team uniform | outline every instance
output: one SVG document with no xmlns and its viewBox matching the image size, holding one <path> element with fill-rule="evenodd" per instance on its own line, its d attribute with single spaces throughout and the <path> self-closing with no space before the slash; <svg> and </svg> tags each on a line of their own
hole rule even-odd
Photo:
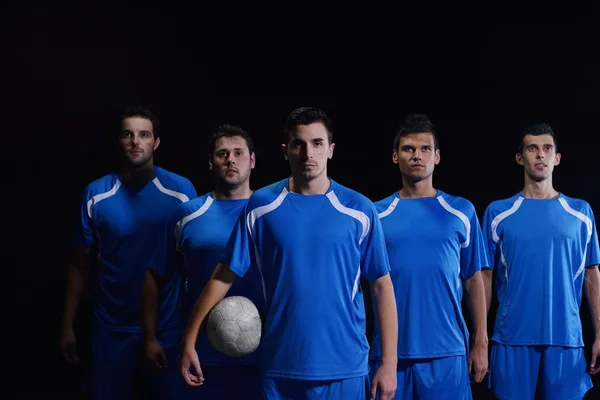
<svg viewBox="0 0 600 400">
<path fill-rule="evenodd" d="M 469 333 L 462 314 L 463 281 L 473 276 L 487 261 L 484 242 L 476 212 L 472 204 L 464 198 L 449 195 L 439 190 L 435 197 L 412 199 L 401 199 L 398 193 L 375 203 L 384 232 L 397 304 L 399 327 L 398 348 L 397 399 L 450 399 L 454 400 L 471 399 L 467 357 L 469 346 Z M 375 373 L 381 362 L 380 330 L 376 319 L 371 356 L 371 377 Z"/>
<path fill-rule="evenodd" d="M 166 230 L 167 239 L 163 241 L 164 251 L 160 251 L 159 260 L 166 258 L 168 262 L 159 262 L 153 267 L 164 279 L 164 283 L 160 315 L 168 320 L 181 320 L 178 324 L 185 328 L 197 299 L 210 279 L 217 264 L 223 257 L 228 240 L 240 214 L 244 211 L 248 199 L 230 200 L 217 200 L 209 193 L 178 206 L 168 222 Z M 240 358 L 230 358 L 218 352 L 210 343 L 206 332 L 202 331 L 198 337 L 196 348 L 206 381 L 199 387 L 187 386 L 175 367 L 175 381 L 171 383 L 167 398 L 190 399 L 258 399 L 258 371 L 255 354 Z M 245 296 L 253 301 L 259 310 L 265 308 L 258 271 L 248 274 L 245 278 L 234 281 L 228 296 Z M 165 351 L 169 360 L 169 364 L 176 365 L 180 341 L 176 341 Z"/>
<path fill-rule="evenodd" d="M 254 270 L 259 271 L 266 310 L 262 342 L 259 348 L 262 394 L 264 399 L 365 399 L 369 388 L 368 369 L 368 357 L 369 347 L 365 333 L 366 323 L 364 304 L 360 283 L 361 276 L 372 282 L 389 273 L 389 265 L 381 226 L 374 206 L 367 198 L 331 180 L 326 194 L 304 195 L 290 192 L 288 178 L 257 191 L 252 195 L 231 236 L 225 261 L 233 272 L 242 277 Z"/>
<path fill-rule="evenodd" d="M 92 399 L 130 399 L 134 390 L 138 387 L 142 368 L 140 364 L 142 346 L 140 316 L 140 305 L 141 289 L 147 267 L 153 260 L 153 252 L 148 250 L 156 244 L 156 237 L 163 234 L 164 221 L 176 206 L 197 196 L 190 180 L 155 166 L 154 178 L 139 190 L 135 190 L 121 183 L 118 174 L 109 174 L 89 184 L 85 190 L 81 206 L 80 231 L 76 239 L 76 245 L 83 248 L 93 248 L 97 253 L 97 259 L 93 266 L 94 280 L 92 303 L 92 354 L 88 386 Z M 159 321 L 158 333 L 165 336 L 172 336 L 177 326 L 167 321 Z"/>
<path fill-rule="evenodd" d="M 528 199 L 519 194 L 510 198 L 493 202 L 485 211 L 483 229 L 491 260 L 491 267 L 497 269 L 496 288 L 499 304 L 493 337 L 489 385 L 498 399 L 533 399 L 536 392 L 546 399 L 581 399 L 593 385 L 586 371 L 586 363 L 583 349 L 582 330 L 579 311 L 582 297 L 585 268 L 600 264 L 600 254 L 593 212 L 585 201 L 560 194 L 556 199 Z"/>
</svg>

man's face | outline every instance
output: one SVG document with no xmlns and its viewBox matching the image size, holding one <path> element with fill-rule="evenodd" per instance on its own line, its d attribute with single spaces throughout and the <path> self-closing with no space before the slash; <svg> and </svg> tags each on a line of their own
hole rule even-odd
<svg viewBox="0 0 600 400">
<path fill-rule="evenodd" d="M 327 161 L 332 158 L 335 144 L 329 142 L 327 129 L 322 123 L 317 122 L 306 125 L 298 125 L 293 133 L 291 133 L 287 144 L 282 145 L 282 149 L 286 157 L 289 161 L 293 176 L 302 176 L 307 181 L 313 180 L 324 173 L 326 174 Z"/>
<path fill-rule="evenodd" d="M 523 166 L 526 174 L 534 181 L 539 182 L 543 181 L 549 178 L 552 174 L 555 166 L 559 164 L 561 156 L 559 152 L 557 154 L 552 135 L 526 135 L 523 140 L 523 152 L 516 155 L 516 160 L 518 164 Z"/>
<path fill-rule="evenodd" d="M 136 167 L 140 167 L 145 165 L 153 159 L 154 150 L 156 150 L 160 143 L 160 138 L 154 138 L 152 122 L 146 118 L 136 117 L 131 117 L 123 119 L 122 127 L 119 139 L 123 153 L 128 163 Z"/>
<path fill-rule="evenodd" d="M 238 187 L 249 180 L 251 171 L 255 166 L 255 153 L 250 154 L 246 140 L 240 136 L 236 136 L 228 137 L 224 136 L 215 141 L 215 149 L 212 155 L 209 165 L 215 176 L 219 184 L 223 184 L 227 187 L 232 188 Z"/>
<path fill-rule="evenodd" d="M 394 150 L 393 155 L 393 162 L 397 164 L 403 177 L 413 182 L 417 182 L 429 178 L 432 174 L 435 167 L 440 161 L 440 151 L 435 149 L 435 142 L 432 133 L 427 132 L 425 133 L 411 133 L 400 138 L 398 149 Z"/>
</svg>

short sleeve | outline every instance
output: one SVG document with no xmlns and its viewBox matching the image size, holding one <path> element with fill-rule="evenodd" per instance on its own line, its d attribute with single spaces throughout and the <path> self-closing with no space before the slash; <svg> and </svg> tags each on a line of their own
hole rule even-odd
<svg viewBox="0 0 600 400">
<path fill-rule="evenodd" d="M 255 221 L 250 221 L 248 204 L 243 211 L 241 212 L 237 222 L 228 240 L 224 257 L 221 261 L 226 263 L 233 272 L 240 277 L 243 277 L 248 271 L 252 263 L 252 256 L 254 253 L 254 241 L 250 230 L 254 228 Z"/>
<path fill-rule="evenodd" d="M 83 248 L 90 248 L 94 244 L 93 225 L 93 202 L 90 189 L 88 186 L 85 190 L 81 198 L 78 222 L 74 241 L 76 246 Z"/>
<path fill-rule="evenodd" d="M 597 230 L 595 222 L 595 218 L 592 210 L 589 204 L 586 208 L 586 216 L 590 219 L 591 225 L 589 228 L 591 228 L 590 236 L 589 241 L 587 244 L 586 252 L 585 265 L 588 268 L 597 266 L 600 262 L 600 252 L 598 238 Z"/>
<path fill-rule="evenodd" d="M 197 198 L 198 196 L 195 188 L 191 181 L 187 180 L 186 181 L 186 186 L 184 189 L 184 194 L 189 197 L 187 198 L 190 200 Z"/>
<path fill-rule="evenodd" d="M 483 235 L 477 215 L 473 208 L 470 218 L 469 217 L 470 228 L 468 244 L 464 245 L 461 249 L 460 264 L 461 268 L 460 273 L 462 279 L 465 280 L 471 277 L 485 266 L 489 264 Z"/>
<path fill-rule="evenodd" d="M 493 233 L 492 222 L 494 218 L 494 215 L 490 207 L 488 207 L 484 214 L 482 226 L 482 232 L 485 250 L 486 250 L 486 263 L 481 267 L 484 269 L 494 269 L 496 262 L 496 250 L 497 244 L 493 237 Z"/>
<path fill-rule="evenodd" d="M 370 225 L 365 237 L 360 245 L 361 259 L 361 273 L 364 278 L 371 282 L 375 281 L 379 278 L 388 274 L 390 270 L 390 266 L 382 226 L 374 205 L 369 208 L 367 217 Z"/>
</svg>

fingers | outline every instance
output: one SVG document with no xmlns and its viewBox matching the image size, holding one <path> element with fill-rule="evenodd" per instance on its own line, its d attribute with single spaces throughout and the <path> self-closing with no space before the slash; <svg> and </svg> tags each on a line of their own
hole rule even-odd
<svg viewBox="0 0 600 400">
<path fill-rule="evenodd" d="M 164 369 L 168 368 L 168 360 L 164 352 L 165 351 L 161 351 L 158 356 L 158 361 L 157 359 L 160 368 L 164 368 Z"/>
<path fill-rule="evenodd" d="M 204 380 L 203 373 L 201 369 L 200 364 L 198 358 L 195 358 L 192 363 L 196 372 L 196 374 L 197 380 L 199 385 L 203 384 Z"/>
<path fill-rule="evenodd" d="M 75 344 L 71 343 L 70 343 L 66 345 L 65 345 L 62 351 L 63 358 L 70 364 L 77 364 L 79 361 L 77 354 L 76 348 Z"/>
<path fill-rule="evenodd" d="M 377 391 L 378 381 L 377 377 L 375 377 L 372 384 L 371 388 L 370 397 L 371 395 L 370 400 L 376 400 Z"/>
<path fill-rule="evenodd" d="M 380 393 L 380 400 L 390 400 L 394 399 L 395 395 L 395 391 L 391 390 L 381 390 Z"/>
<path fill-rule="evenodd" d="M 598 361 L 599 356 L 598 352 L 594 351 L 592 351 L 592 355 L 590 365 L 590 374 L 593 375 L 599 372 L 600 370 L 600 365 L 598 365 Z"/>
</svg>

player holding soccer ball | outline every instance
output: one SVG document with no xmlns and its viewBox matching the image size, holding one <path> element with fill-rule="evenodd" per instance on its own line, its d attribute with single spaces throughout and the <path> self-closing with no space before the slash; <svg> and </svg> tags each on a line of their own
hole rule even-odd
<svg viewBox="0 0 600 400">
<path fill-rule="evenodd" d="M 291 168 L 292 176 L 255 192 L 250 198 L 228 243 L 226 255 L 217 266 L 211 279 L 197 302 L 182 342 L 181 373 L 189 385 L 198 386 L 213 379 L 207 370 L 203 372 L 194 346 L 199 329 L 212 307 L 223 298 L 236 278 L 258 271 L 262 279 L 262 292 L 268 304 L 262 342 L 258 350 L 261 372 L 261 394 L 264 399 L 330 399 L 365 400 L 370 391 L 372 398 L 378 392 L 382 400 L 393 399 L 396 388 L 397 348 L 398 324 L 394 292 L 389 274 L 389 264 L 381 225 L 373 203 L 360 194 L 337 183 L 327 176 L 327 163 L 333 154 L 334 146 L 330 121 L 322 110 L 311 108 L 300 108 L 289 114 L 285 127 L 285 141 L 282 148 Z M 366 322 L 363 297 L 359 281 L 362 276 L 368 279 L 372 285 L 381 334 L 382 362 L 369 388 L 368 367 L 369 345 L 365 334 Z"/>
<path fill-rule="evenodd" d="M 255 162 L 254 146 L 251 137 L 241 128 L 233 126 L 220 126 L 210 138 L 209 166 L 214 175 L 215 187 L 213 191 L 179 206 L 172 215 L 165 230 L 166 237 L 165 246 L 158 249 L 156 266 L 168 265 L 166 269 L 158 268 L 147 272 L 143 290 L 145 352 L 147 360 L 164 374 L 172 374 L 174 380 L 162 388 L 161 398 L 196 399 L 256 399 L 258 394 L 258 379 L 255 355 L 239 358 L 230 358 L 216 351 L 210 344 L 205 331 L 199 336 L 195 347 L 200 355 L 205 374 L 210 377 L 202 387 L 191 387 L 184 384 L 178 373 L 176 360 L 179 352 L 180 335 L 168 343 L 160 343 L 155 336 L 157 315 L 179 325 L 179 299 L 183 298 L 183 328 L 193 308 L 196 300 L 210 278 L 215 266 L 221 258 L 227 241 L 252 192 L 249 181 Z M 255 272 L 235 282 L 228 294 L 247 297 L 260 307 L 263 301 L 259 274 Z M 185 279 L 184 292 L 181 297 L 182 279 Z M 230 383 L 233 376 L 237 384 Z M 161 262 L 165 257 L 169 262 Z"/>
</svg>

